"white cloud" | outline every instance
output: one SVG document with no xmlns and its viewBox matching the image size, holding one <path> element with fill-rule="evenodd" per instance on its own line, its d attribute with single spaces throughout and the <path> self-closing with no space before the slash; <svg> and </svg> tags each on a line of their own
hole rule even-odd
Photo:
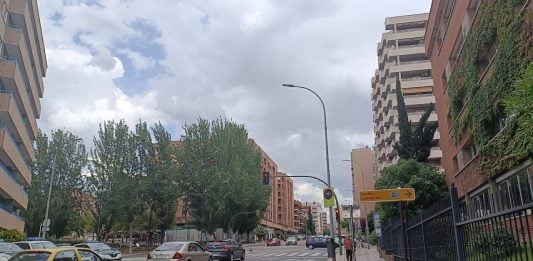
<svg viewBox="0 0 533 261">
<path fill-rule="evenodd" d="M 64 127 L 89 140 L 103 120 L 125 118 L 130 124 L 140 119 L 150 122 L 161 121 L 167 125 L 180 126 L 187 121 L 193 121 L 199 116 L 211 119 L 221 115 L 245 124 L 251 136 L 269 153 L 282 171 L 325 178 L 324 137 L 321 106 L 316 98 L 303 90 L 282 88 L 280 84 L 286 82 L 308 86 L 320 94 L 327 108 L 332 183 L 341 193 L 350 188 L 350 169 L 340 160 L 348 157 L 350 148 L 373 143 L 370 98 L 370 79 L 377 65 L 376 46 L 384 29 L 383 22 L 386 16 L 428 12 L 430 1 L 373 1 L 369 2 L 332 0 L 292 1 L 245 1 L 239 0 L 217 1 L 189 1 L 159 0 L 158 4 L 143 0 L 106 0 L 94 5 L 79 1 L 46 0 L 39 3 L 48 64 L 40 127 L 46 131 Z M 296 196 L 320 201 L 321 188 L 298 183 Z M 154 73 L 154 67 L 162 71 Z M 172 133 L 176 139 L 180 133 Z"/>
</svg>

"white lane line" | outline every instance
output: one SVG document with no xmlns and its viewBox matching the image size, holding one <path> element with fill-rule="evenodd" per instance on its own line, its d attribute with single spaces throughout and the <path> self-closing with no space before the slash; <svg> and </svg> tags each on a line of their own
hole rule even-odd
<svg viewBox="0 0 533 261">
<path fill-rule="evenodd" d="M 303 253 L 301 254 L 297 255 L 299 256 L 307 256 L 309 254 L 307 253 Z"/>
<path fill-rule="evenodd" d="M 310 256 L 318 256 L 322 254 L 323 253 L 318 252 L 318 253 L 313 254 Z"/>
<path fill-rule="evenodd" d="M 294 252 L 296 253 L 292 253 L 286 256 L 293 256 L 299 254 L 298 252 Z"/>
</svg>

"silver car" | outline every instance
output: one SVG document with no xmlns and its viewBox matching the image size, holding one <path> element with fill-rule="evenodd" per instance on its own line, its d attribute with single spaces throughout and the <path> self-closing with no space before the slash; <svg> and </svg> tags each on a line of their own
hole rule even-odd
<svg viewBox="0 0 533 261">
<path fill-rule="evenodd" d="M 168 242 L 163 244 L 158 247 L 153 251 L 148 254 L 147 260 L 158 261 L 213 261 L 212 253 L 205 251 L 203 247 L 199 244 L 195 242 L 189 241 L 177 241 L 175 242 Z"/>
</svg>

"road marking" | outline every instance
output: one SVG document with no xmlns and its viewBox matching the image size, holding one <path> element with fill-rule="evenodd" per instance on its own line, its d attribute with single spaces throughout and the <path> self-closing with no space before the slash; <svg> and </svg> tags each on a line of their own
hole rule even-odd
<svg viewBox="0 0 533 261">
<path fill-rule="evenodd" d="M 308 254 L 309 253 L 305 253 L 298 255 L 299 256 L 307 256 Z"/>
<path fill-rule="evenodd" d="M 286 256 L 293 256 L 298 254 L 298 252 L 294 252 L 296 253 L 292 253 Z"/>
<path fill-rule="evenodd" d="M 317 256 L 323 253 L 316 253 L 311 255 L 312 256 Z"/>
</svg>

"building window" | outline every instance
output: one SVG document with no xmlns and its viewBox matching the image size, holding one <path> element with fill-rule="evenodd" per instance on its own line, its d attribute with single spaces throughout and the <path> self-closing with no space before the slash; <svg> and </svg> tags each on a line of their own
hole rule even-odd
<svg viewBox="0 0 533 261">
<path fill-rule="evenodd" d="M 528 173 L 527 169 L 524 169 L 498 183 L 498 187 L 500 191 L 500 197 L 499 199 L 504 209 L 511 208 L 533 202 L 533 173 Z"/>
<path fill-rule="evenodd" d="M 490 214 L 492 208 L 491 207 L 489 196 L 489 189 L 487 188 L 481 192 L 471 197 L 471 207 L 469 207 L 470 211 L 469 216 L 472 217 L 480 217 L 485 215 Z"/>
</svg>

